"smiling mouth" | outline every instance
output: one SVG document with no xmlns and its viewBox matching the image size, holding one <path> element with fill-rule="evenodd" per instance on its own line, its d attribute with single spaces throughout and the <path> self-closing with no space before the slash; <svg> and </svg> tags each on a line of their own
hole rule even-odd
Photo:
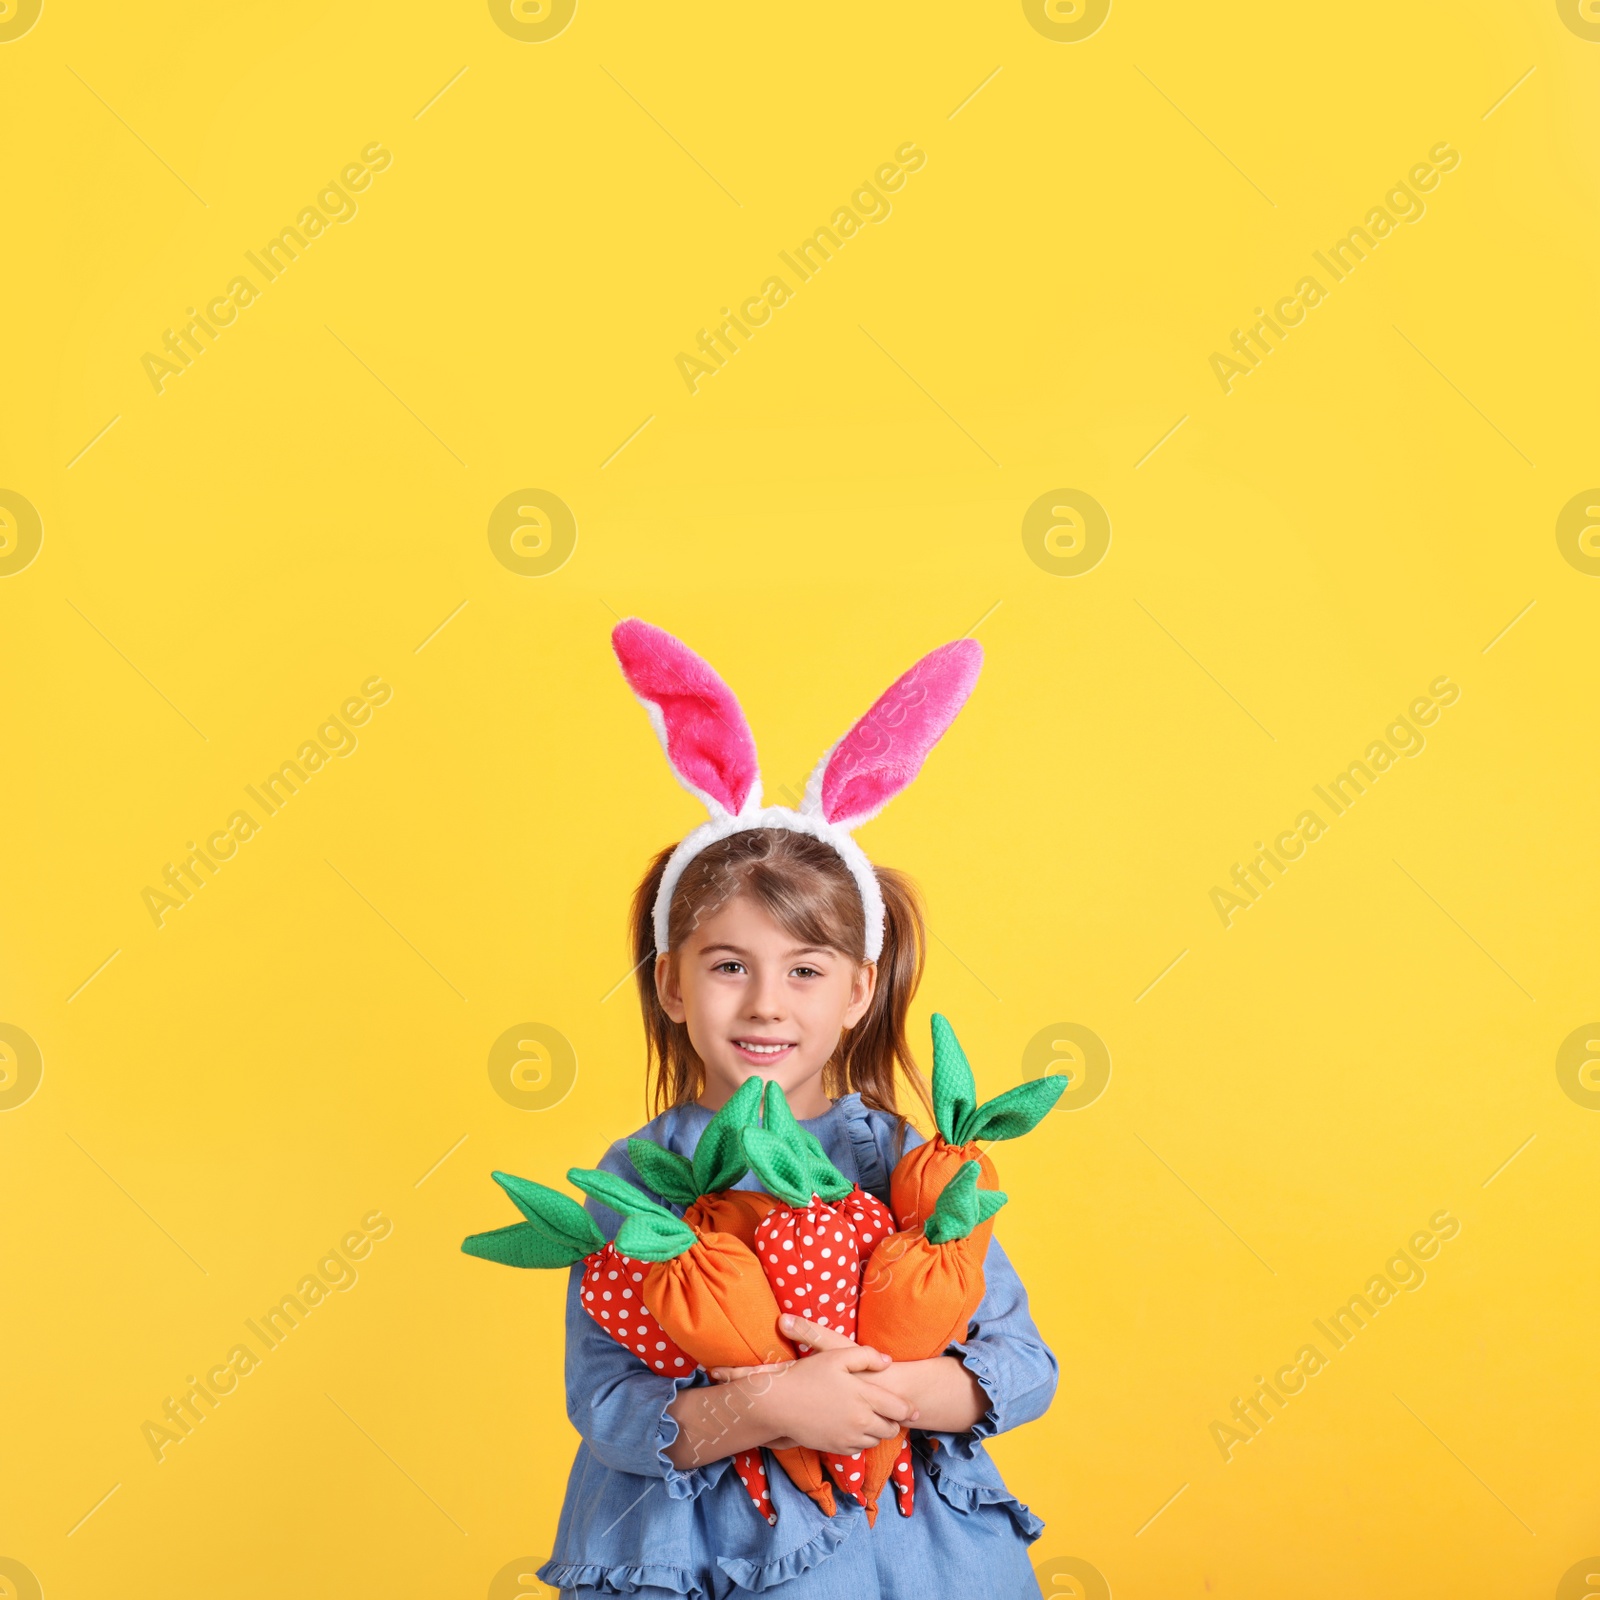
<svg viewBox="0 0 1600 1600">
<path fill-rule="evenodd" d="M 784 1053 L 795 1046 L 789 1041 L 762 1041 L 737 1039 L 732 1042 L 735 1048 L 749 1055 L 759 1058 L 771 1059 Z"/>
</svg>

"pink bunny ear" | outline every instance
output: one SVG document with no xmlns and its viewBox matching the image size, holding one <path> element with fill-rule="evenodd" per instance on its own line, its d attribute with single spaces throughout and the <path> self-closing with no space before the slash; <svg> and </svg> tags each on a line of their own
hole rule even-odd
<svg viewBox="0 0 1600 1600">
<path fill-rule="evenodd" d="M 964 639 L 941 646 L 920 660 L 887 690 L 824 759 L 810 781 L 802 809 L 819 813 L 829 822 L 850 830 L 871 818 L 915 779 L 930 751 L 947 730 L 973 690 L 982 664 L 983 652 L 976 640 Z"/>
<path fill-rule="evenodd" d="M 718 809 L 737 816 L 759 781 L 755 743 L 736 697 L 709 665 L 666 631 L 638 619 L 629 619 L 614 627 L 612 644 L 626 681 L 643 704 L 678 780 L 715 814 Z"/>
</svg>

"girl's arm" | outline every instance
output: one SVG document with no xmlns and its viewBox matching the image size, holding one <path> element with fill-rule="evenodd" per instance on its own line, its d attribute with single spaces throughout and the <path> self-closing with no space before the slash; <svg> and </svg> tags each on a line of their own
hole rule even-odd
<svg viewBox="0 0 1600 1600">
<path fill-rule="evenodd" d="M 964 1340 L 954 1343 L 949 1354 L 923 1361 L 895 1362 L 865 1376 L 865 1380 L 901 1396 L 920 1412 L 920 1429 L 939 1436 L 953 1455 L 967 1460 L 982 1440 L 1042 1416 L 1053 1398 L 1059 1366 L 1029 1315 L 1026 1292 L 998 1242 L 991 1240 L 985 1259 L 986 1292 Z M 780 1328 L 788 1337 L 827 1351 L 850 1347 L 843 1334 L 787 1316 L 780 1319 Z M 766 1369 L 717 1369 L 711 1375 L 714 1379 L 743 1378 Z"/>
<path fill-rule="evenodd" d="M 615 1471 L 666 1480 L 667 1495 L 673 1499 L 693 1498 L 717 1480 L 724 1470 L 711 1455 L 680 1470 L 669 1451 L 678 1429 L 669 1409 L 694 1376 L 671 1377 L 651 1371 L 636 1355 L 616 1342 L 582 1307 L 582 1265 L 573 1267 L 566 1306 L 566 1396 L 568 1417 L 599 1463 Z"/>
<path fill-rule="evenodd" d="M 991 1238 L 984 1261 L 986 1292 L 964 1339 L 953 1343 L 945 1359 L 957 1358 L 981 1392 L 980 1414 L 968 1426 L 948 1429 L 923 1423 L 957 1459 L 969 1459 L 982 1440 L 1042 1417 L 1054 1397 L 1059 1366 L 1030 1315 L 1026 1290 L 997 1239 Z"/>
</svg>

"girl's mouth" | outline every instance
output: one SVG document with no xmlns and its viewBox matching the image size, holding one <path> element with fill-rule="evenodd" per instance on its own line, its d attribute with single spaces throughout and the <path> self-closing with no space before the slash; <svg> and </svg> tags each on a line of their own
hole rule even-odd
<svg viewBox="0 0 1600 1600">
<path fill-rule="evenodd" d="M 731 1040 L 733 1048 L 743 1059 L 753 1064 L 769 1065 L 785 1058 L 795 1047 L 793 1041 L 783 1041 L 752 1038 Z"/>
</svg>

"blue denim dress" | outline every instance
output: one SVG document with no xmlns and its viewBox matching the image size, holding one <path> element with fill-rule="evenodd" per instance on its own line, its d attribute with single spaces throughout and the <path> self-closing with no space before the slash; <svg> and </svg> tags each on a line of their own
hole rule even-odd
<svg viewBox="0 0 1600 1600">
<path fill-rule="evenodd" d="M 903 1519 L 887 1491 L 874 1529 L 857 1502 L 839 1495 L 837 1515 L 828 1519 L 767 1456 L 776 1527 L 757 1515 L 728 1457 L 684 1472 L 664 1453 L 679 1431 L 667 1408 L 681 1388 L 706 1382 L 703 1372 L 675 1378 L 656 1373 L 611 1338 L 581 1307 L 581 1263 L 572 1269 L 567 1305 L 566 1409 L 582 1440 L 571 1470 L 552 1557 L 537 1574 L 565 1596 L 631 1595 L 646 1600 L 711 1600 L 769 1591 L 776 1600 L 927 1600 L 938 1594 L 1017 1600 L 1041 1595 L 1026 1552 L 1044 1526 L 1003 1484 L 982 1440 L 1043 1415 L 1054 1394 L 1058 1365 L 1030 1317 L 1025 1289 L 996 1239 L 985 1256 L 986 1292 L 965 1341 L 950 1346 L 987 1395 L 989 1409 L 970 1431 L 958 1434 L 912 1432 L 916 1511 Z M 887 1202 L 897 1122 L 849 1093 L 821 1117 L 804 1121 L 842 1173 Z M 692 1103 L 671 1109 L 639 1132 L 689 1159 L 709 1119 L 709 1112 Z M 621 1141 L 611 1147 L 599 1165 L 644 1189 Z M 588 1208 L 608 1238 L 621 1223 L 617 1214 L 590 1198 Z M 922 1142 L 907 1125 L 905 1145 Z"/>
</svg>

